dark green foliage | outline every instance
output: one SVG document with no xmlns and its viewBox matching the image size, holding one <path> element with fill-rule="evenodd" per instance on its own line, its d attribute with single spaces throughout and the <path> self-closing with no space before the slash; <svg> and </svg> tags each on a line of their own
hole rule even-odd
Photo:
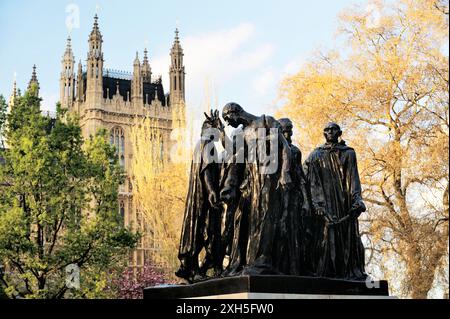
<svg viewBox="0 0 450 319">
<path fill-rule="evenodd" d="M 114 149 L 108 142 L 106 132 L 102 130 L 84 142 L 77 119 L 69 116 L 58 106 L 56 120 L 40 114 L 40 99 L 33 94 L 33 88 L 22 97 L 18 97 L 7 119 L 6 138 L 9 148 L 0 155 L 4 158 L 4 164 L 0 166 L 0 263 L 5 267 L 5 275 L 0 278 L 0 283 L 9 297 L 44 298 L 83 297 L 108 297 L 104 290 L 109 270 L 122 265 L 129 250 L 134 247 L 138 236 L 123 227 L 123 221 L 118 211 L 118 188 L 124 177 L 116 158 Z M 73 263 L 80 268 L 80 289 L 67 289 L 65 267 Z"/>
</svg>

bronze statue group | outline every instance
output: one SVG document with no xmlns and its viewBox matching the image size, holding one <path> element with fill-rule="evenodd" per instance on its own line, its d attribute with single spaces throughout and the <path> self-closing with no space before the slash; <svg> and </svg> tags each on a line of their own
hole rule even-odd
<svg viewBox="0 0 450 319">
<path fill-rule="evenodd" d="M 222 117 L 226 123 L 236 129 L 231 138 L 227 136 L 218 111 L 211 111 L 203 123 L 201 138 L 194 152 L 192 163 L 178 256 L 181 264 L 175 275 L 191 283 L 217 277 L 247 275 L 289 275 L 337 278 L 353 280 L 365 280 L 367 276 L 364 267 L 364 248 L 359 234 L 358 217 L 366 209 L 361 197 L 361 187 L 358 172 L 355 151 L 341 139 L 342 131 L 336 123 L 329 123 L 324 129 L 325 144 L 315 149 L 302 164 L 301 150 L 292 143 L 293 123 L 287 118 L 277 120 L 270 116 L 254 116 L 235 103 L 229 103 L 222 109 Z M 225 150 L 219 153 L 216 146 L 216 142 L 221 142 Z"/>
</svg>

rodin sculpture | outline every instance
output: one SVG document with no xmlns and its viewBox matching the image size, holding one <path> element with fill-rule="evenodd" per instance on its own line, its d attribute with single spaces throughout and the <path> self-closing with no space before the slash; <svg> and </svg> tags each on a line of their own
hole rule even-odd
<svg viewBox="0 0 450 319">
<path fill-rule="evenodd" d="M 281 126 L 282 132 L 289 145 L 291 152 L 290 174 L 293 184 L 289 191 L 283 193 L 283 214 L 280 221 L 280 227 L 276 241 L 278 245 L 275 250 L 278 254 L 277 262 L 278 268 L 281 272 L 293 275 L 301 275 L 310 274 L 312 263 L 311 258 L 308 254 L 308 244 L 310 243 L 311 231 L 309 223 L 311 211 L 310 197 L 306 179 L 302 166 L 302 154 L 299 148 L 292 144 L 293 124 L 289 118 L 283 118 L 278 120 Z"/>
<path fill-rule="evenodd" d="M 282 134 L 279 123 L 273 118 L 265 115 L 258 117 L 246 112 L 237 103 L 229 103 L 223 109 L 222 116 L 229 125 L 236 128 L 242 124 L 241 138 L 236 138 L 234 158 L 225 180 L 223 189 L 221 191 L 221 198 L 226 204 L 237 200 L 237 193 L 240 193 L 238 206 L 233 217 L 234 231 L 231 247 L 230 261 L 226 271 L 227 275 L 248 274 L 278 274 L 274 252 L 274 241 L 277 235 L 282 207 L 282 194 L 289 188 L 291 181 L 289 174 L 290 160 L 290 150 L 287 142 Z M 272 157 L 265 151 L 276 149 Z"/>
<path fill-rule="evenodd" d="M 335 123 L 330 123 L 323 129 L 326 143 L 313 151 L 306 160 L 304 164 L 305 172 L 310 185 L 313 209 L 317 217 L 321 219 L 316 224 L 314 254 L 317 256 L 314 267 L 317 276 L 350 279 L 365 280 L 367 276 L 365 272 L 364 249 L 359 232 L 358 217 L 366 208 L 361 196 L 361 188 L 355 152 L 351 147 L 347 146 L 343 140 L 339 142 L 339 138 L 342 134 L 340 127 Z"/>
<path fill-rule="evenodd" d="M 270 116 L 254 116 L 235 103 L 227 103 L 222 110 L 222 119 L 235 129 L 231 137 L 227 136 L 218 111 L 212 111 L 203 122 L 201 140 L 194 151 L 179 250 L 180 268 L 175 274 L 191 283 L 219 277 L 250 275 L 285 275 L 364 280 L 367 276 L 364 269 L 364 250 L 358 228 L 358 216 L 366 210 L 362 198 L 355 151 L 339 139 L 343 132 L 337 124 L 331 123 L 324 128 L 326 143 L 313 151 L 302 166 L 302 151 L 292 143 L 293 125 L 287 117 L 277 120 Z M 215 143 L 220 141 L 224 147 L 223 153 L 219 156 Z M 198 257 L 203 249 L 205 257 L 200 264 Z"/>
<path fill-rule="evenodd" d="M 220 235 L 221 209 L 218 204 L 219 194 L 219 188 L 220 168 L 217 157 L 217 150 L 214 145 L 215 136 L 211 130 L 215 124 L 211 118 L 208 118 L 203 122 L 202 129 L 201 138 L 194 151 L 194 157 L 192 161 L 191 168 L 188 193 L 186 203 L 178 257 L 181 263 L 179 270 L 175 273 L 178 277 L 186 279 L 189 282 L 197 281 L 204 278 L 208 269 L 213 267 L 216 277 L 220 275 L 222 268 L 222 260 L 219 261 L 220 247 Z M 199 255 L 203 248 L 206 253 L 201 268 L 199 265 Z"/>
</svg>

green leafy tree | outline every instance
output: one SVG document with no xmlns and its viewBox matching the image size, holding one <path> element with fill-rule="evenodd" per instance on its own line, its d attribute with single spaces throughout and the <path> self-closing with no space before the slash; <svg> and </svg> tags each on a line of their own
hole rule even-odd
<svg viewBox="0 0 450 319">
<path fill-rule="evenodd" d="M 105 131 L 100 131 L 84 143 L 77 119 L 69 116 L 57 106 L 57 119 L 52 119 L 41 114 L 39 100 L 32 87 L 24 96 L 17 99 L 8 117 L 6 132 L 6 138 L 9 148 L 3 152 L 4 164 L 0 166 L 0 262 L 4 270 L 0 277 L 0 283 L 10 298 L 80 298 L 109 297 L 106 287 L 107 278 L 112 269 L 123 265 L 126 254 L 136 245 L 137 235 L 125 228 L 117 206 L 118 187 L 123 180 L 123 173 L 117 161 L 114 148 L 108 143 Z M 67 265 L 79 270 L 79 288 L 67 285 Z"/>
</svg>

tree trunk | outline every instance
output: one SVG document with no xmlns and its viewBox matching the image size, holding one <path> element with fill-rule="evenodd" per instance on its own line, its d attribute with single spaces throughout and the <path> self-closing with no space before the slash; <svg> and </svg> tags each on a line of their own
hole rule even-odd
<svg viewBox="0 0 450 319">
<path fill-rule="evenodd" d="M 407 262 L 411 265 L 408 265 L 409 270 L 408 273 L 410 289 L 410 294 L 411 298 L 416 299 L 427 299 L 428 293 L 432 286 L 434 280 L 436 267 L 435 269 L 430 269 L 422 270 L 420 266 L 420 256 L 412 258 Z"/>
</svg>

